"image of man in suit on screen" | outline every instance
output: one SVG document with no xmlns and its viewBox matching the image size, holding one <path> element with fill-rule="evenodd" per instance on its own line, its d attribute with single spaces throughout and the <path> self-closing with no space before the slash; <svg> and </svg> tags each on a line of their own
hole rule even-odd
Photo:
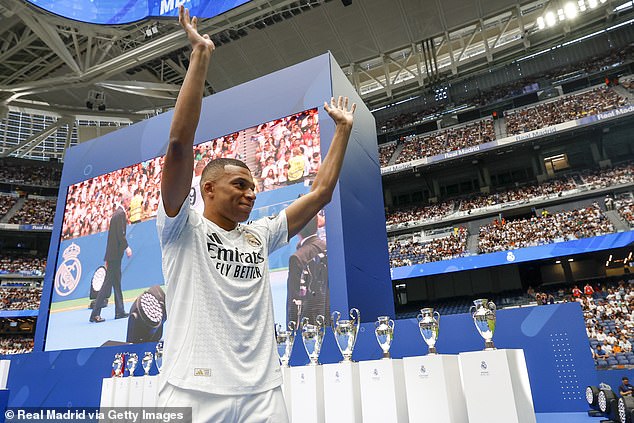
<svg viewBox="0 0 634 423">
<path fill-rule="evenodd" d="M 327 257 L 326 242 L 317 235 L 318 229 L 318 218 L 314 217 L 298 234 L 300 240 L 297 245 L 297 250 L 289 259 L 289 267 L 287 287 L 287 321 L 293 321 L 299 324 L 304 316 L 313 324 L 317 315 L 323 315 L 328 320 L 330 312 Z"/>
<path fill-rule="evenodd" d="M 127 214 L 131 199 L 129 193 L 120 193 L 111 218 L 109 224 L 106 251 L 104 258 L 105 261 L 106 273 L 103 285 L 98 294 L 89 321 L 99 323 L 106 321 L 100 314 L 105 304 L 105 300 L 110 296 L 112 290 L 114 290 L 115 311 L 115 319 L 124 318 L 128 317 L 128 313 L 126 313 L 124 308 L 121 281 L 121 265 L 124 252 L 128 257 L 132 257 L 132 251 L 126 239 L 126 231 L 128 220 Z"/>
</svg>

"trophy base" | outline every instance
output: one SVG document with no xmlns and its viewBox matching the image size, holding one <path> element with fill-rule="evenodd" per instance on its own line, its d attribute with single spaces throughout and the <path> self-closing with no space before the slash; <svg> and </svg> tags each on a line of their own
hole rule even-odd
<svg viewBox="0 0 634 423">
<path fill-rule="evenodd" d="M 428 346 L 428 355 L 437 355 L 438 353 L 437 354 L 437 349 L 434 347 L 430 346 L 429 348 Z"/>
<path fill-rule="evenodd" d="M 391 359 L 390 353 L 388 352 L 383 352 L 382 359 L 385 360 Z"/>
<path fill-rule="evenodd" d="M 485 341 L 485 349 L 483 350 L 488 351 L 495 350 L 497 349 L 492 341 Z"/>
</svg>

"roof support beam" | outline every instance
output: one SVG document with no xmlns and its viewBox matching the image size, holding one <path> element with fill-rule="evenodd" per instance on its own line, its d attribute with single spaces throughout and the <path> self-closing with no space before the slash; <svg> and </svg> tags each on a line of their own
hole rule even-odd
<svg viewBox="0 0 634 423">
<path fill-rule="evenodd" d="M 36 33 L 38 37 L 54 51 L 74 73 L 78 74 L 82 71 L 77 63 L 66 47 L 55 27 L 47 23 L 41 19 L 38 19 L 25 9 L 23 9 L 17 13 L 23 21 L 30 27 L 32 31 Z"/>
</svg>

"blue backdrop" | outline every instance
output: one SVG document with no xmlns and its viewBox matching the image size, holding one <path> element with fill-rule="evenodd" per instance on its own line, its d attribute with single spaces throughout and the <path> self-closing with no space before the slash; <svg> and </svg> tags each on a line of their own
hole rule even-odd
<svg viewBox="0 0 634 423">
<path fill-rule="evenodd" d="M 524 348 L 536 412 L 586 411 L 587 407 L 582 395 L 586 385 L 597 385 L 598 381 L 586 335 L 580 306 L 574 303 L 498 311 L 497 326 L 493 340 L 498 348 Z M 94 407 L 99 405 L 101 379 L 110 375 L 114 353 L 122 351 L 136 352 L 142 357 L 144 351 L 154 351 L 154 344 L 141 344 L 122 347 L 108 347 L 43 353 L 39 352 L 12 357 L 12 362 L 8 387 L 11 393 L 9 405 L 15 407 L 73 406 Z M 484 341 L 477 332 L 470 316 L 466 314 L 441 316 L 439 340 L 437 346 L 439 353 L 450 354 L 484 349 Z M 414 319 L 396 320 L 394 342 L 390 353 L 395 358 L 427 354 L 427 350 Z M 362 324 L 353 360 L 379 359 L 381 352 L 375 337 L 373 323 Z M 322 363 L 338 362 L 342 358 L 330 328 L 326 335 L 320 359 Z M 309 361 L 300 338 L 297 337 L 290 365 L 303 365 Z M 136 374 L 143 374 L 139 367 Z M 153 366 L 151 374 L 157 373 Z"/>
</svg>

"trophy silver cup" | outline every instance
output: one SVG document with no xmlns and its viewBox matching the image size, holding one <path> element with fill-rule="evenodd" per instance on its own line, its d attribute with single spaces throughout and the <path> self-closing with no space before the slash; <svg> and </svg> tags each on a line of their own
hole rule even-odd
<svg viewBox="0 0 634 423">
<path fill-rule="evenodd" d="M 296 324 L 293 320 L 288 323 L 288 330 L 283 332 L 281 324 L 276 325 L 276 339 L 278 354 L 280 358 L 281 363 L 283 367 L 288 367 L 288 365 L 292 351 L 295 336 Z"/>
<path fill-rule="evenodd" d="M 117 353 L 116 355 L 115 353 L 115 358 L 112 364 L 113 374 L 114 377 L 122 377 L 123 373 L 124 364 L 123 361 L 123 356 L 121 353 Z"/>
<path fill-rule="evenodd" d="M 308 317 L 303 317 L 301 324 L 301 328 L 303 343 L 310 360 L 309 365 L 319 365 L 318 361 L 320 350 L 322 345 L 325 332 L 325 317 L 319 314 L 315 319 L 316 323 L 315 325 L 309 323 Z"/>
<path fill-rule="evenodd" d="M 135 353 L 128 353 L 128 357 L 126 363 L 126 367 L 128 371 L 129 376 L 134 376 L 134 372 L 138 363 L 138 355 Z"/>
<path fill-rule="evenodd" d="M 150 352 L 145 352 L 142 361 L 142 367 L 144 371 L 144 376 L 148 376 L 150 371 L 153 360 L 153 354 Z"/>
<path fill-rule="evenodd" d="M 478 299 L 473 301 L 475 303 L 470 308 L 470 313 L 472 316 L 475 326 L 482 337 L 485 341 L 485 350 L 492 350 L 496 349 L 492 340 L 496 324 L 496 305 L 487 299 Z"/>
<path fill-rule="evenodd" d="M 163 362 L 163 341 L 159 341 L 156 346 L 155 350 L 155 354 L 154 356 L 157 369 L 160 374 L 162 368 Z"/>
<path fill-rule="evenodd" d="M 421 334 L 425 342 L 428 346 L 429 354 L 437 354 L 437 351 L 435 347 L 438 337 L 439 331 L 439 326 L 440 314 L 432 308 L 423 308 L 417 318 Z"/>
<path fill-rule="evenodd" d="M 379 316 L 377 322 L 375 322 L 375 332 L 376 338 L 383 352 L 383 359 L 389 359 L 390 357 L 389 351 L 393 339 L 394 325 L 394 321 L 388 316 Z"/>
<path fill-rule="evenodd" d="M 336 311 L 332 313 L 332 326 L 335 337 L 343 358 L 342 362 L 352 362 L 352 355 L 358 334 L 360 323 L 360 313 L 358 309 L 352 308 L 349 313 L 352 320 L 340 320 L 341 314 L 340 312 Z"/>
</svg>

